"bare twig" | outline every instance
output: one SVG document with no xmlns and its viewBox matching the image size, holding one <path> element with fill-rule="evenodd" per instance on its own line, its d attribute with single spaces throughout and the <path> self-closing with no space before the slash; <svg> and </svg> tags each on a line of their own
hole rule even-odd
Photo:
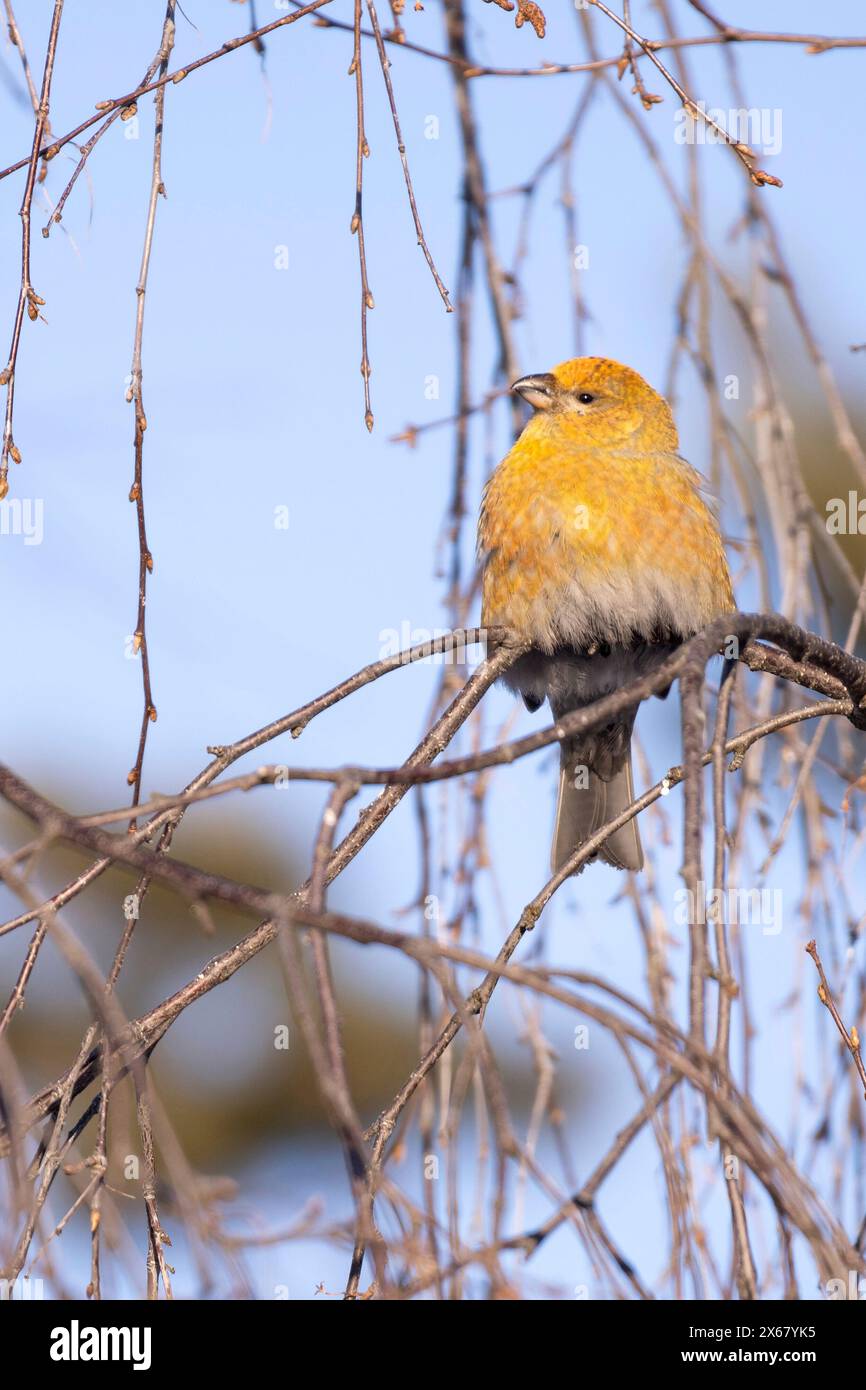
<svg viewBox="0 0 866 1390">
<path fill-rule="evenodd" d="M 55 0 L 45 60 L 31 152 L 27 166 L 27 176 L 19 214 L 22 226 L 21 282 L 7 365 L 0 372 L 0 385 L 5 385 L 7 390 L 2 447 L 0 451 L 0 501 L 8 493 L 8 462 L 10 457 L 18 464 L 22 456 L 13 438 L 13 423 L 15 379 L 21 331 L 25 309 L 31 322 L 39 318 L 39 308 L 44 302 L 34 289 L 31 280 L 31 209 L 42 142 L 49 120 L 49 101 L 64 0 Z M 12 39 L 20 46 L 16 28 Z"/>
</svg>

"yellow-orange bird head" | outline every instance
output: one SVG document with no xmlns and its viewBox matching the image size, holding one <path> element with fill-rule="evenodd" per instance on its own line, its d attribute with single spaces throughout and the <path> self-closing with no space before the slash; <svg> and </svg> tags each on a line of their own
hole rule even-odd
<svg viewBox="0 0 866 1390">
<path fill-rule="evenodd" d="M 527 432 L 539 435 L 562 432 L 574 444 L 589 447 L 633 447 L 641 451 L 675 453 L 678 448 L 678 437 L 670 406 L 636 371 L 613 360 L 599 357 L 583 357 L 561 363 L 550 372 L 521 378 L 512 387 L 537 411 L 527 426 Z"/>
</svg>

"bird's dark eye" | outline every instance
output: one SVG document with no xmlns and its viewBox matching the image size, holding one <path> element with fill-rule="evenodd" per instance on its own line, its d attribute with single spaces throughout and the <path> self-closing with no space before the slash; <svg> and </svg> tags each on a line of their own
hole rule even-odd
<svg viewBox="0 0 866 1390">
<path fill-rule="evenodd" d="M 580 403 L 587 405 L 593 402 L 597 398 L 592 393 L 586 392 L 582 392 L 577 396 Z"/>
</svg>

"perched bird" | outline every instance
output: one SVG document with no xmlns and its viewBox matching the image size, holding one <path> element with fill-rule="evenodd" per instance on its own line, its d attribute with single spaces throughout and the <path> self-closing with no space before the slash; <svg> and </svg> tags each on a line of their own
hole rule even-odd
<svg viewBox="0 0 866 1390">
<path fill-rule="evenodd" d="M 512 386 L 535 410 L 518 440 L 490 477 L 484 492 L 478 530 L 479 561 L 483 567 L 482 623 L 507 627 L 533 645 L 504 678 L 534 712 L 547 697 L 556 720 L 658 667 L 681 642 L 715 618 L 736 608 L 718 523 L 701 494 L 702 477 L 679 456 L 677 432 L 669 404 L 632 369 L 603 357 L 570 360 L 541 375 L 523 377 Z M 637 706 L 603 728 L 561 741 L 561 767 L 552 863 L 556 872 L 581 844 L 634 800 L 630 746 Z M 634 818 L 609 836 L 599 851 L 602 859 L 621 869 L 640 870 L 644 858 Z"/>
</svg>

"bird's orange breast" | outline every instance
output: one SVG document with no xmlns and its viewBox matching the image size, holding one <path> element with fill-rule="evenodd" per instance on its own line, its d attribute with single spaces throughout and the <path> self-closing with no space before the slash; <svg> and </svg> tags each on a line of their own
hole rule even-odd
<svg viewBox="0 0 866 1390">
<path fill-rule="evenodd" d="M 675 454 L 663 452 L 625 452 L 565 445 L 553 432 L 538 431 L 534 436 L 524 434 L 492 475 L 485 491 L 479 526 L 479 550 L 484 564 L 482 622 L 509 626 L 545 651 L 564 644 L 582 647 L 594 641 L 629 641 L 664 629 L 686 635 L 735 607 L 726 559 L 715 518 L 700 494 L 700 476 Z"/>
</svg>

